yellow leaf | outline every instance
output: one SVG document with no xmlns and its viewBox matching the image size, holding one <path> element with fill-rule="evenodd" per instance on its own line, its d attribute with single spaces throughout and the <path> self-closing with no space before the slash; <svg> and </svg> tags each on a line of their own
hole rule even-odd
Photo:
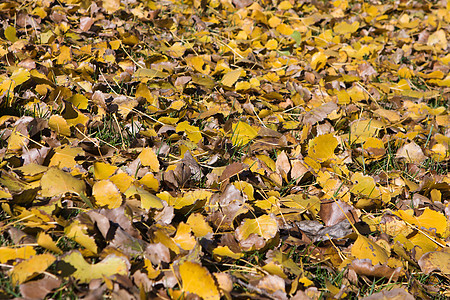
<svg viewBox="0 0 450 300">
<path fill-rule="evenodd" d="M 198 296 L 206 300 L 220 300 L 220 294 L 213 278 L 207 269 L 203 267 L 199 264 L 187 261 L 180 265 L 179 270 L 182 282 L 182 288 L 184 292 L 196 294 Z"/>
<path fill-rule="evenodd" d="M 315 160 L 319 162 L 324 162 L 330 159 L 335 157 L 334 152 L 335 148 L 337 147 L 338 143 L 337 139 L 331 134 L 326 134 L 316 137 L 309 142 L 308 156 Z"/>
<path fill-rule="evenodd" d="M 176 127 L 176 131 L 179 132 L 185 132 L 189 140 L 196 144 L 202 139 L 202 135 L 200 130 L 198 127 L 190 125 L 187 121 L 182 121 L 184 122 L 180 122 Z"/>
<path fill-rule="evenodd" d="M 377 138 L 372 137 L 368 137 L 363 144 L 364 150 L 366 150 L 370 157 L 373 158 L 377 159 L 383 157 L 386 153 L 386 152 L 383 141 Z"/>
<path fill-rule="evenodd" d="M 213 249 L 213 256 L 216 261 L 221 261 L 221 257 L 229 257 L 234 259 L 238 259 L 242 257 L 245 254 L 241 253 L 236 253 L 230 250 L 228 246 L 219 246 Z"/>
<path fill-rule="evenodd" d="M 85 224 L 81 224 L 77 219 L 64 229 L 64 232 L 67 237 L 75 241 L 79 244 L 84 247 L 91 252 L 95 254 L 97 254 L 97 246 L 93 237 L 89 236 L 86 232 L 87 232 L 87 228 Z"/>
<path fill-rule="evenodd" d="M 186 61 L 188 64 L 190 66 L 195 70 L 203 74 L 208 75 L 210 72 L 210 66 L 204 62 L 203 58 L 200 56 L 191 56 L 186 58 Z"/>
<path fill-rule="evenodd" d="M 12 269 L 10 274 L 12 281 L 14 285 L 20 284 L 31 278 L 40 274 L 46 270 L 56 259 L 53 255 L 46 253 L 48 254 L 42 254 L 34 256 L 27 260 L 19 263 Z"/>
<path fill-rule="evenodd" d="M 62 65 L 70 61 L 71 61 L 71 48 L 66 46 L 61 46 L 60 49 L 60 53 L 57 58 L 57 64 Z"/>
<path fill-rule="evenodd" d="M 73 251 L 62 259 L 64 262 L 68 263 L 73 266 L 76 270 L 74 273 L 70 274 L 81 283 L 88 283 L 95 279 L 101 279 L 105 277 L 110 277 L 114 275 L 128 275 L 128 270 L 130 265 L 128 261 L 125 257 L 121 256 L 120 257 L 114 254 L 107 255 L 101 262 L 94 264 L 87 263 L 79 251 Z"/>
<path fill-rule="evenodd" d="M 139 181 L 139 182 L 152 190 L 156 192 L 159 190 L 159 182 L 154 176 L 152 173 L 146 173 Z"/>
<path fill-rule="evenodd" d="M 133 76 L 138 79 L 146 79 L 150 80 L 154 78 L 165 78 L 169 75 L 167 73 L 152 69 L 141 68 L 143 69 L 138 69 L 134 74 Z"/>
<path fill-rule="evenodd" d="M 276 16 L 272 16 L 268 21 L 268 23 L 270 27 L 274 28 L 281 24 L 281 19 Z"/>
<path fill-rule="evenodd" d="M 359 143 L 364 142 L 366 138 L 370 137 L 374 137 L 378 132 L 384 125 L 384 123 L 380 121 L 372 119 L 364 120 L 358 119 L 350 124 L 349 141 L 351 143 Z"/>
<path fill-rule="evenodd" d="M 447 48 L 447 43 L 446 32 L 442 29 L 441 29 L 431 34 L 428 38 L 427 45 L 430 46 L 434 47 L 439 50 L 443 50 Z"/>
<path fill-rule="evenodd" d="M 11 78 L 16 84 L 16 86 L 18 86 L 30 79 L 30 73 L 27 69 L 21 68 L 17 69 L 16 69 L 11 76 Z"/>
<path fill-rule="evenodd" d="M 54 252 L 58 254 L 62 254 L 63 252 L 57 245 L 53 240 L 50 235 L 44 232 L 40 232 L 37 237 L 37 242 L 39 245 L 40 246 L 46 249 Z"/>
<path fill-rule="evenodd" d="M 278 9 L 281 10 L 288 10 L 294 7 L 292 5 L 289 1 L 285 0 L 281 2 L 278 5 Z"/>
<path fill-rule="evenodd" d="M 52 115 L 49 120 L 48 123 L 49 127 L 54 131 L 59 134 L 64 135 L 69 137 L 71 134 L 70 126 L 68 125 L 66 120 L 61 116 L 57 115 Z"/>
<path fill-rule="evenodd" d="M 192 205 L 198 201 L 206 201 L 210 199 L 212 195 L 210 191 L 198 189 L 193 191 L 185 192 L 182 197 L 178 197 L 169 199 L 169 205 L 173 206 L 176 209 L 180 209 L 186 206 Z"/>
<path fill-rule="evenodd" d="M 112 14 L 116 12 L 116 11 L 120 9 L 120 0 L 102 0 L 102 5 L 104 9 L 105 9 L 108 14 Z"/>
<path fill-rule="evenodd" d="M 294 33 L 294 29 L 290 26 L 283 23 L 276 27 L 276 30 L 281 34 L 288 36 L 292 35 Z"/>
<path fill-rule="evenodd" d="M 82 148 L 78 147 L 65 146 L 61 146 L 54 149 L 55 153 L 50 160 L 49 167 L 55 166 L 61 169 L 66 168 L 73 169 L 77 163 L 75 160 L 75 157 L 84 155 L 84 151 Z"/>
<path fill-rule="evenodd" d="M 107 179 L 112 175 L 115 173 L 118 168 L 109 164 L 101 162 L 95 162 L 94 165 L 94 178 L 97 180 L 102 180 Z"/>
<path fill-rule="evenodd" d="M 191 250 L 195 247 L 196 243 L 196 242 L 195 238 L 191 235 L 191 227 L 187 224 L 181 222 L 178 226 L 176 234 L 173 240 L 176 244 L 178 244 L 180 248 L 187 251 Z"/>
<path fill-rule="evenodd" d="M 343 34 L 352 33 L 356 32 L 359 28 L 360 23 L 356 21 L 351 24 L 348 24 L 348 23 L 344 21 L 337 24 L 333 27 L 334 32 L 337 34 Z"/>
<path fill-rule="evenodd" d="M 6 38 L 6 39 L 13 43 L 17 41 L 18 39 L 16 35 L 16 30 L 13 26 L 9 26 L 4 30 L 4 34 Z"/>
<path fill-rule="evenodd" d="M 87 109 L 88 107 L 88 100 L 84 95 L 78 94 L 76 94 L 74 95 L 67 100 L 72 103 L 74 107 L 78 108 L 79 109 Z"/>
<path fill-rule="evenodd" d="M 255 219 L 245 219 L 241 224 L 236 230 L 236 238 L 240 241 L 247 239 L 250 235 L 254 233 L 262 237 L 267 240 L 273 238 L 277 234 L 278 230 L 278 226 L 277 221 L 268 215 L 263 215 Z"/>
<path fill-rule="evenodd" d="M 120 173 L 110 177 L 109 180 L 115 184 L 119 190 L 123 193 L 128 189 L 134 180 L 131 176 L 126 173 Z"/>
<path fill-rule="evenodd" d="M 358 259 L 371 259 L 372 265 L 381 264 L 385 264 L 388 259 L 388 255 L 385 249 L 380 246 L 366 237 L 358 234 L 357 238 L 351 249 L 351 254 Z"/>
<path fill-rule="evenodd" d="M 150 260 L 145 258 L 144 261 L 145 265 L 144 268 L 146 269 L 148 277 L 151 279 L 156 279 L 159 275 L 161 272 L 160 270 L 156 270 L 154 269 L 152 264 Z"/>
<path fill-rule="evenodd" d="M 232 127 L 232 141 L 233 145 L 236 145 L 243 146 L 247 144 L 257 136 L 258 132 L 257 130 L 247 123 L 239 121 L 237 124 L 233 124 Z"/>
<path fill-rule="evenodd" d="M 142 165 L 150 167 L 150 169 L 154 172 L 159 172 L 160 168 L 159 161 L 157 156 L 151 148 L 144 148 L 138 157 L 140 160 Z"/>
<path fill-rule="evenodd" d="M 36 252 L 32 246 L 25 246 L 23 247 L 16 247 L 12 248 L 6 247 L 0 247 L 0 263 L 4 264 L 11 260 L 21 259 L 25 260 L 28 259 L 33 256 L 36 255 Z"/>
<path fill-rule="evenodd" d="M 237 82 L 235 88 L 236 91 L 244 91 L 250 89 L 252 87 L 251 83 L 250 83 L 246 81 L 239 81 L 241 82 Z"/>
<path fill-rule="evenodd" d="M 42 190 L 41 192 L 42 196 L 47 197 L 52 197 L 62 195 L 68 192 L 73 193 L 80 195 L 85 193 L 86 188 L 85 183 L 81 180 L 77 179 L 71 175 L 57 168 L 52 167 L 43 175 L 40 181 Z"/>
<path fill-rule="evenodd" d="M 20 150 L 27 144 L 28 140 L 27 136 L 18 131 L 17 132 L 15 128 L 8 139 L 8 143 L 7 148 L 9 151 L 16 151 Z"/>
<path fill-rule="evenodd" d="M 323 68 L 324 68 L 328 58 L 328 56 L 324 54 L 325 53 L 320 51 L 315 53 L 314 53 L 311 59 L 311 67 L 317 71 L 318 71 Z"/>
<path fill-rule="evenodd" d="M 351 179 L 354 184 L 352 188 L 351 187 L 351 192 L 354 194 L 363 195 L 361 196 L 369 198 L 371 199 L 375 199 L 380 198 L 381 194 L 379 190 L 376 186 L 376 184 L 373 178 L 374 177 L 363 175 L 362 173 L 358 172 L 352 175 Z"/>
<path fill-rule="evenodd" d="M 107 180 L 101 180 L 94 184 L 92 192 L 97 204 L 97 205 L 111 209 L 117 208 L 121 206 L 123 200 L 121 194 L 119 190 L 111 181 Z"/>
<path fill-rule="evenodd" d="M 276 50 L 278 47 L 278 41 L 275 39 L 271 39 L 268 41 L 267 42 L 265 46 L 268 50 Z"/>
<path fill-rule="evenodd" d="M 415 217 L 408 214 L 404 211 L 400 210 L 394 213 L 394 214 L 398 216 L 403 220 L 413 225 L 415 225 L 421 229 L 427 229 L 425 230 L 433 231 L 442 236 L 447 238 L 447 218 L 441 213 L 431 209 L 430 210 L 427 206 L 420 217 Z"/>
<path fill-rule="evenodd" d="M 189 216 L 187 220 L 187 224 L 190 226 L 195 236 L 199 238 L 203 237 L 213 232 L 212 228 L 211 227 L 206 221 L 203 215 L 202 215 L 198 213 L 194 213 Z"/>
<path fill-rule="evenodd" d="M 236 81 L 240 78 L 242 71 L 241 69 L 238 69 L 227 72 L 223 77 L 221 83 L 226 86 L 230 87 L 233 86 Z"/>
<path fill-rule="evenodd" d="M 142 188 L 132 185 L 127 189 L 125 193 L 124 193 L 127 198 L 137 195 L 139 196 L 141 203 L 141 208 L 148 210 L 151 209 L 162 209 L 163 205 L 160 198 L 150 193 Z"/>
</svg>

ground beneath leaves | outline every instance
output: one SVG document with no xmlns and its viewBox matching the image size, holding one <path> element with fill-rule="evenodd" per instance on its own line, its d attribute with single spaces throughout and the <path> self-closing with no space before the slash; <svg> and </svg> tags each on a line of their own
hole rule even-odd
<svg viewBox="0 0 450 300">
<path fill-rule="evenodd" d="M 197 1 L 73 0 L 5 1 L 0 2 L 1 27 L 0 32 L 0 244 L 0 298 L 53 298 L 178 299 L 182 298 L 227 299 L 318 299 L 322 298 L 409 299 L 447 299 L 450 269 L 450 181 L 449 170 L 450 5 L 443 1 L 325 1 L 207 0 Z"/>
</svg>

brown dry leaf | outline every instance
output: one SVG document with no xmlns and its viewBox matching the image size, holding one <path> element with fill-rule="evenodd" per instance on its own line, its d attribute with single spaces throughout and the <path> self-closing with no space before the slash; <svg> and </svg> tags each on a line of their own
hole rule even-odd
<svg viewBox="0 0 450 300">
<path fill-rule="evenodd" d="M 228 185 L 222 194 L 215 194 L 212 196 L 209 205 L 210 211 L 208 214 L 208 221 L 212 222 L 215 227 L 223 229 L 234 229 L 233 222 L 236 217 L 240 215 L 248 212 L 247 206 L 240 190 L 239 190 L 233 185 Z"/>
<path fill-rule="evenodd" d="M 27 282 L 20 285 L 19 289 L 22 296 L 28 299 L 43 299 L 51 292 L 60 286 L 62 282 L 60 279 L 52 277 L 45 275 L 45 277 L 41 279 Z"/>
<path fill-rule="evenodd" d="M 429 274 L 434 271 L 439 271 L 445 274 L 450 274 L 450 252 L 448 247 L 442 249 L 439 251 L 429 252 L 425 254 L 419 259 L 418 263 L 421 269 L 425 274 Z"/>
<path fill-rule="evenodd" d="M 426 158 L 427 158 L 424 154 L 421 148 L 414 141 L 403 146 L 397 151 L 396 156 L 400 158 L 403 158 L 408 162 L 419 164 L 423 163 Z"/>
<path fill-rule="evenodd" d="M 383 290 L 380 292 L 375 293 L 369 296 L 360 299 L 363 300 L 413 300 L 416 298 L 415 297 L 402 288 L 395 288 L 389 291 Z"/>
</svg>

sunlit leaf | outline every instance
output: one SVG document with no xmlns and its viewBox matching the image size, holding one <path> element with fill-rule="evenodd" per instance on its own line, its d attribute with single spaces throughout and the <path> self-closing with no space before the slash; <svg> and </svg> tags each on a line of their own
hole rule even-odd
<svg viewBox="0 0 450 300">
<path fill-rule="evenodd" d="M 13 284 L 17 285 L 22 283 L 29 279 L 33 278 L 35 276 L 40 274 L 46 270 L 56 259 L 53 255 L 49 254 L 39 254 L 28 259 L 15 265 L 10 274 Z"/>
<path fill-rule="evenodd" d="M 107 256 L 99 262 L 95 264 L 91 264 L 87 262 L 83 257 L 79 251 L 73 251 L 62 258 L 63 261 L 71 265 L 75 270 L 71 275 L 81 283 L 88 283 L 95 279 L 101 279 L 105 277 L 109 277 L 115 275 L 127 275 L 129 268 L 129 263 L 127 259 L 122 256 L 118 256 L 111 254 Z"/>
<path fill-rule="evenodd" d="M 213 278 L 207 269 L 196 263 L 190 262 L 188 261 L 179 266 L 179 270 L 182 282 L 182 287 L 184 292 L 195 294 L 204 299 L 220 299 L 220 295 L 214 280 Z"/>
</svg>

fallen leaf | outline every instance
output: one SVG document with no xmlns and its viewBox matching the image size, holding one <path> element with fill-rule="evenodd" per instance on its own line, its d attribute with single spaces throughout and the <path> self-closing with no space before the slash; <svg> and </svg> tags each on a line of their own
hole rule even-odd
<svg viewBox="0 0 450 300">
<path fill-rule="evenodd" d="M 122 256 L 120 257 L 113 254 L 108 255 L 99 262 L 95 264 L 91 264 L 87 262 L 79 251 L 72 251 L 66 255 L 61 260 L 71 265 L 75 270 L 70 276 L 72 276 L 81 283 L 88 283 L 95 279 L 101 279 L 105 277 L 110 277 L 116 275 L 127 275 L 129 270 L 130 264 L 128 260 Z"/>
</svg>

